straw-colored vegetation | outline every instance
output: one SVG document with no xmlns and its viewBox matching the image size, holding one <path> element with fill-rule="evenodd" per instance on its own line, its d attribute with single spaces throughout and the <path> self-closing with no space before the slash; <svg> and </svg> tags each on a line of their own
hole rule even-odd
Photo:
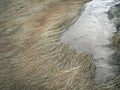
<svg viewBox="0 0 120 90">
<path fill-rule="evenodd" d="M 92 61 L 92 57 L 89 53 L 85 52 L 79 55 L 75 50 L 73 50 L 68 46 L 60 42 L 60 38 L 61 34 L 71 25 L 76 21 L 78 17 L 80 12 L 83 8 L 83 6 L 88 0 L 1 0 L 0 3 L 2 5 L 4 5 L 0 7 L 0 90 L 115 90 L 113 82 L 109 82 L 109 84 L 105 85 L 95 85 L 93 80 L 95 67 Z M 116 79 L 116 83 L 117 81 L 119 79 Z"/>
<path fill-rule="evenodd" d="M 68 46 L 60 42 L 60 37 L 62 33 L 69 25 L 74 23 L 73 22 L 77 19 L 75 17 L 79 15 L 79 11 L 81 11 L 83 6 L 87 0 L 16 0 L 6 1 L 2 0 L 1 3 L 6 5 L 0 8 L 0 10 L 1 15 L 0 16 L 0 28 L 1 26 L 0 33 L 0 90 L 89 90 L 91 85 L 91 81 L 90 83 L 92 70 L 91 60 L 92 56 L 85 52 L 79 56 L 75 50 L 71 50 Z"/>
</svg>

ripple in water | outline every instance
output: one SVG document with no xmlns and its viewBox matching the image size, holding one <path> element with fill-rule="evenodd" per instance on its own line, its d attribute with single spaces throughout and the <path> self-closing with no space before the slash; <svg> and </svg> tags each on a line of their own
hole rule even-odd
<svg viewBox="0 0 120 90">
<path fill-rule="evenodd" d="M 110 56 L 114 53 L 114 49 L 113 51 L 110 47 L 106 46 L 108 45 L 112 42 L 110 40 L 113 35 L 115 31 L 114 25 L 109 21 L 107 13 L 108 11 L 111 6 L 116 1 L 112 0 L 93 0 L 85 5 L 86 7 L 84 11 L 75 24 L 69 28 L 69 30 L 64 33 L 61 38 L 61 40 L 62 42 L 67 44 L 71 47 L 76 49 L 78 51 L 76 52 L 82 53 L 80 52 L 87 51 L 94 55 L 93 56 L 94 60 L 93 60 L 96 66 L 95 81 L 98 82 L 105 82 L 109 79 L 110 79 L 115 76 L 115 69 L 116 69 L 113 65 L 109 64 L 112 63 L 114 61 Z"/>
</svg>

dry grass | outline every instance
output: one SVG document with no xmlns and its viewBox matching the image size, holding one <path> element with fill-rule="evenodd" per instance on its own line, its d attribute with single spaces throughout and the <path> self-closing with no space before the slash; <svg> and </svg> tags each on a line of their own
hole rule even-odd
<svg viewBox="0 0 120 90">
<path fill-rule="evenodd" d="M 90 0 L 10 0 L 10 3 L 6 6 L 0 9 L 0 65 L 0 90 L 96 90 L 99 88 L 104 87 L 102 86 L 94 87 L 92 79 L 93 74 L 94 70 L 94 66 L 92 62 L 92 57 L 89 53 L 85 52 L 83 52 L 80 56 L 75 50 L 71 50 L 66 44 L 61 43 L 60 38 L 61 34 L 72 24 L 76 21 L 79 15 L 79 13 L 82 9 L 84 4 Z M 98 89 L 101 90 L 107 90 L 105 89 Z"/>
<path fill-rule="evenodd" d="M 0 64 L 1 67 L 0 72 L 0 89 L 3 90 L 59 90 L 89 90 L 90 85 L 91 73 L 92 69 L 91 62 L 91 57 L 88 53 L 84 52 L 82 55 L 78 55 L 75 51 L 70 49 L 67 45 L 62 44 L 60 41 L 60 36 L 64 30 L 65 29 L 76 20 L 75 18 L 79 13 L 80 10 L 86 1 L 78 0 L 45 0 L 47 1 L 39 0 L 18 0 L 20 1 L 13 0 L 9 5 L 4 8 L 1 9 L 1 13 L 0 17 L 1 21 L 0 28 L 1 26 L 0 35 L 0 46 L 1 44 L 0 53 L 1 53 L 0 58 L 1 59 Z"/>
</svg>

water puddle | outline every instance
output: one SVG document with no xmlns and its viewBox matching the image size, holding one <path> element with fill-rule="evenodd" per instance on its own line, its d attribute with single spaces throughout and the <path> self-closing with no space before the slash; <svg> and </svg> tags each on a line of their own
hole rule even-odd
<svg viewBox="0 0 120 90">
<path fill-rule="evenodd" d="M 112 61 L 111 55 L 114 53 L 114 49 L 113 51 L 110 47 L 107 46 L 112 42 L 110 40 L 112 37 L 115 31 L 116 31 L 113 24 L 109 19 L 107 13 L 112 4 L 116 1 L 112 0 L 93 0 L 85 5 L 86 8 L 85 9 L 81 16 L 80 16 L 78 20 L 74 25 L 70 27 L 68 31 L 67 31 L 62 35 L 61 40 L 62 42 L 67 44 L 72 48 L 76 49 L 78 53 L 80 53 L 84 51 L 86 51 L 90 52 L 93 56 L 95 63 L 96 67 L 95 80 L 97 82 L 104 82 L 111 78 L 115 76 L 115 68 L 109 63 L 112 63 L 113 59 Z"/>
</svg>

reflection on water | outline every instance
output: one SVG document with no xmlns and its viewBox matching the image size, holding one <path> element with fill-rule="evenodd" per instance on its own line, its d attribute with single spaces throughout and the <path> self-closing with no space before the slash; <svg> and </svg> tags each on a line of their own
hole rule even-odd
<svg viewBox="0 0 120 90">
<path fill-rule="evenodd" d="M 110 57 L 114 52 L 114 50 L 112 50 L 108 47 L 106 46 L 109 45 L 111 43 L 110 40 L 115 31 L 115 27 L 114 29 L 113 25 L 108 18 L 107 12 L 109 9 L 111 5 L 113 5 L 114 0 L 94 0 L 86 4 L 86 6 L 85 10 L 79 18 L 77 22 L 72 26 L 69 29 L 69 30 L 62 35 L 61 40 L 62 42 L 67 44 L 72 48 L 74 48 L 80 53 L 84 51 L 87 51 L 93 54 L 96 67 L 96 69 L 95 80 L 98 82 L 104 82 L 111 78 L 115 76 L 115 71 L 114 73 L 115 67 L 114 69 L 112 65 L 109 64 L 113 61 L 112 60 Z"/>
</svg>

